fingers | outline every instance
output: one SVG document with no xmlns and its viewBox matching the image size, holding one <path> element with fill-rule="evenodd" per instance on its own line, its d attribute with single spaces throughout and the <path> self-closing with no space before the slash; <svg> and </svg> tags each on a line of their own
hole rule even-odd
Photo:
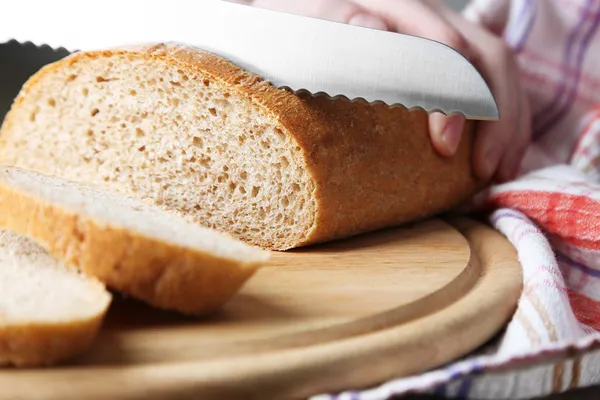
<svg viewBox="0 0 600 400">
<path fill-rule="evenodd" d="M 438 41 L 455 49 L 469 59 L 473 59 L 473 53 L 468 42 L 460 32 L 436 9 L 431 8 L 428 1 L 418 0 L 404 0 L 400 3 L 396 0 L 354 0 L 352 1 L 386 20 L 388 24 L 395 31 Z M 429 116 L 430 134 L 433 146 L 442 156 L 451 156 L 455 154 L 460 143 L 465 121 L 464 117 L 457 115 L 447 117 L 440 113 L 434 113 Z M 438 7 L 443 7 L 442 3 L 434 5 Z"/>
<path fill-rule="evenodd" d="M 482 180 L 487 181 L 493 177 L 497 169 L 501 159 L 508 145 L 505 135 L 499 141 L 501 132 L 498 128 L 498 124 L 493 122 L 480 122 L 474 149 L 474 167 L 476 175 Z"/>
<path fill-rule="evenodd" d="M 532 131 L 531 128 L 531 120 L 530 116 L 529 103 L 525 93 L 520 93 L 519 120 L 517 129 L 512 136 L 510 143 L 510 147 L 501 161 L 498 169 L 497 178 L 500 182 L 512 180 L 516 178 L 520 169 L 523 158 L 530 143 Z"/>
<path fill-rule="evenodd" d="M 435 149 L 443 156 L 451 156 L 455 154 L 459 146 L 461 139 L 465 123 L 465 118 L 461 115 L 454 115 L 447 117 L 445 115 L 436 112 L 429 115 L 429 126 L 432 143 Z"/>
<path fill-rule="evenodd" d="M 496 122 L 480 122 L 475 143 L 473 164 L 475 172 L 479 178 L 487 181 L 493 177 L 503 180 L 515 177 L 531 136 L 530 117 L 527 100 L 519 84 L 518 71 L 514 56 L 501 40 L 480 27 L 465 20 L 449 9 L 439 0 L 255 0 L 254 6 L 380 29 L 386 29 L 439 41 L 459 51 L 475 65 L 494 93 L 502 119 Z M 448 156 L 455 154 L 460 143 L 465 121 L 461 116 L 446 117 L 438 112 L 429 116 L 430 134 L 433 145 L 441 155 Z"/>
<path fill-rule="evenodd" d="M 501 116 L 500 121 L 486 122 L 481 122 L 475 144 L 474 165 L 476 174 L 482 179 L 488 180 L 495 176 L 501 180 L 510 179 L 514 169 L 514 161 L 518 156 L 510 156 L 509 152 L 513 153 L 518 150 L 516 143 L 523 135 L 522 131 L 525 122 L 528 118 L 522 108 L 521 96 L 517 78 L 517 67 L 508 55 L 503 53 L 507 50 L 500 47 L 490 53 L 489 57 L 484 59 L 485 63 L 497 63 L 491 67 L 488 66 L 487 71 L 494 71 L 490 76 L 490 86 L 496 97 Z"/>
<path fill-rule="evenodd" d="M 498 105 L 501 120 L 492 122 L 481 122 L 478 129 L 474 152 L 474 168 L 476 173 L 481 179 L 488 180 L 492 178 L 501 182 L 513 179 L 516 175 L 531 138 L 531 118 L 528 100 L 520 83 L 517 64 L 513 53 L 501 39 L 482 28 L 462 19 L 458 16 L 445 10 L 443 15 L 467 37 L 472 38 L 472 49 L 475 53 L 476 66 L 494 94 Z"/>
<path fill-rule="evenodd" d="M 279 11 L 329 20 L 331 21 L 347 23 L 376 29 L 387 30 L 388 26 L 385 21 L 369 12 L 357 4 L 350 1 L 342 0 L 255 0 L 253 6 Z"/>
</svg>

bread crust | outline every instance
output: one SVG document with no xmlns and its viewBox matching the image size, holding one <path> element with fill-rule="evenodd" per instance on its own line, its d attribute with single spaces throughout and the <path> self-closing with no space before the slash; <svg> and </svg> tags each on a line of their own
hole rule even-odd
<svg viewBox="0 0 600 400">
<path fill-rule="evenodd" d="M 32 367 L 53 365 L 68 360 L 85 352 L 91 345 L 101 326 L 108 307 L 103 312 L 89 319 L 60 324 L 44 324 L 30 323 L 32 324 L 0 327 L 0 366 Z"/>
<path fill-rule="evenodd" d="M 70 265 L 76 266 L 85 273 L 96 278 L 108 286 L 157 307 L 197 315 L 212 312 L 228 301 L 267 259 L 258 257 L 243 262 L 194 250 L 142 235 L 124 228 L 97 221 L 87 216 L 51 203 L 12 186 L 0 180 L 0 226 L 34 239 L 52 255 Z"/>
<path fill-rule="evenodd" d="M 475 123 L 469 120 L 464 128 L 463 139 L 454 157 L 440 157 L 430 142 L 427 113 L 420 110 L 409 111 L 403 108 L 317 96 L 301 95 L 278 89 L 262 79 L 213 54 L 179 44 L 160 44 L 154 45 L 74 54 L 45 68 L 27 83 L 12 107 L 18 107 L 38 80 L 60 68 L 86 59 L 128 54 L 163 60 L 185 70 L 205 75 L 247 98 L 260 107 L 280 124 L 280 129 L 296 141 L 303 155 L 308 172 L 314 181 L 317 210 L 311 227 L 300 241 L 279 244 L 276 238 L 266 238 L 263 247 L 281 250 L 318 243 L 405 223 L 450 210 L 468 199 L 477 189 L 480 183 L 474 176 L 471 165 Z M 9 112 L 3 131 L 9 131 L 12 120 Z"/>
</svg>

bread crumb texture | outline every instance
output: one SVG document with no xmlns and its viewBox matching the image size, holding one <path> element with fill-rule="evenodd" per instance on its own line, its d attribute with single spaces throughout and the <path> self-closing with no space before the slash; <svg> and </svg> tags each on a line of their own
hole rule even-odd
<svg viewBox="0 0 600 400">
<path fill-rule="evenodd" d="M 269 252 L 251 246 L 229 236 L 187 221 L 173 214 L 116 192 L 71 182 L 14 167 L 1 167 L 0 172 L 0 225 L 35 239 L 42 247 L 61 260 L 98 279 L 109 287 L 158 307 L 188 314 L 204 314 L 213 312 L 227 302 L 269 257 Z"/>
<path fill-rule="evenodd" d="M 469 131 L 456 157 L 445 160 L 435 154 L 427 134 L 427 119 L 425 113 L 323 98 L 303 97 L 276 88 L 212 54 L 173 44 L 138 48 L 75 54 L 47 67 L 30 79 L 13 105 L 0 134 L 0 162 L 58 176 L 62 178 L 108 187 L 149 201 L 207 227 L 214 228 L 264 248 L 281 250 L 352 235 L 430 215 L 451 208 L 467 197 L 476 187 L 469 167 L 471 144 Z"/>
<path fill-rule="evenodd" d="M 79 354 L 87 349 L 95 337 L 110 303 L 111 296 L 100 282 L 71 269 L 48 253 L 34 241 L 11 231 L 0 229 L 0 313 L 0 365 L 31 366 L 54 364 Z"/>
</svg>

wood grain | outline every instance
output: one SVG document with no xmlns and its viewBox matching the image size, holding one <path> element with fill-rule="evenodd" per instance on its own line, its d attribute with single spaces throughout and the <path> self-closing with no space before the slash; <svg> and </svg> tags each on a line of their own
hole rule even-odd
<svg viewBox="0 0 600 400">
<path fill-rule="evenodd" d="M 432 220 L 409 227 L 388 230 L 326 245 L 276 255 L 271 265 L 259 272 L 221 312 L 203 320 L 186 319 L 125 300 L 115 302 L 101 336 L 89 353 L 74 364 L 48 370 L 13 370 L 0 372 L 1 398 L 79 399 L 84 398 L 261 398 L 301 398 L 317 393 L 372 385 L 390 378 L 419 372 L 458 357 L 480 345 L 498 332 L 514 310 L 521 288 L 521 274 L 514 249 L 499 233 L 473 221 L 457 220 L 450 225 L 439 220 Z"/>
</svg>

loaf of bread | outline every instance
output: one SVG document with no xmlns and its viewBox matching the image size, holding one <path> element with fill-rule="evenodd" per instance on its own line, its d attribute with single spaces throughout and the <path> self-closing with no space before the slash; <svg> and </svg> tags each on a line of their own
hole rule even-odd
<svg viewBox="0 0 600 400">
<path fill-rule="evenodd" d="M 0 226 L 35 239 L 45 249 L 68 265 L 75 266 L 88 275 L 95 277 L 107 286 L 158 307 L 188 314 L 201 314 L 214 311 L 231 298 L 254 272 L 269 259 L 269 252 L 251 246 L 229 236 L 185 221 L 180 217 L 143 202 L 131 199 L 121 194 L 67 181 L 14 167 L 1 167 L 0 172 Z"/>
<path fill-rule="evenodd" d="M 474 124 L 468 123 L 457 155 L 451 158 L 440 157 L 431 145 L 426 112 L 326 97 L 295 94 L 275 87 L 214 54 L 175 44 L 161 44 L 147 47 L 77 53 L 42 69 L 26 83 L 6 119 L 0 133 L 0 162 L 67 179 L 99 185 L 143 199 L 149 199 L 162 208 L 264 248 L 282 250 L 345 237 L 441 213 L 462 203 L 478 186 L 470 167 Z"/>
<path fill-rule="evenodd" d="M 96 336 L 111 301 L 111 296 L 100 282 L 69 269 L 65 264 L 50 255 L 31 239 L 0 228 L 0 366 L 14 366 L 25 367 L 50 365 L 72 358 L 86 351 Z"/>
</svg>

